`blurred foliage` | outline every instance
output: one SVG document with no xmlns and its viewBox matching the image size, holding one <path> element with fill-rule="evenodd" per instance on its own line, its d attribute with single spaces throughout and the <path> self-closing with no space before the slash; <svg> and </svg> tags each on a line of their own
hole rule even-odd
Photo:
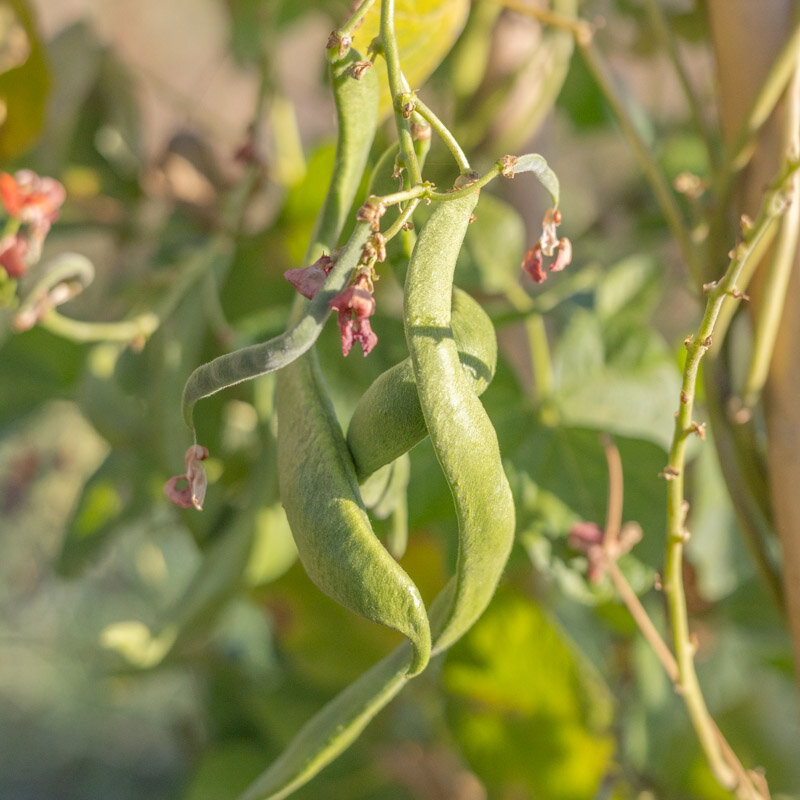
<svg viewBox="0 0 800 800">
<path fill-rule="evenodd" d="M 197 405 L 199 439 L 210 448 L 208 500 L 203 514 L 168 507 L 160 487 L 179 468 L 190 437 L 180 418 L 180 392 L 192 367 L 230 348 L 269 338 L 283 329 L 293 291 L 281 276 L 302 257 L 331 169 L 333 132 L 319 106 L 326 34 L 346 14 L 346 2 L 226 0 L 228 52 L 267 116 L 254 127 L 265 168 L 255 188 L 247 168 L 230 157 L 257 111 L 248 105 L 228 126 L 176 125 L 154 145 L 147 91 L 172 97 L 168 74 L 152 79 L 122 43 L 128 21 L 122 12 L 112 20 L 120 35 L 101 37 L 87 16 L 53 23 L 50 3 L 39 3 L 40 28 L 29 2 L 0 3 L 0 168 L 31 168 L 64 181 L 69 199 L 48 238 L 43 263 L 69 249 L 94 258 L 99 278 L 85 293 L 61 308 L 65 317 L 108 323 L 154 310 L 161 323 L 148 341 L 81 343 L 41 328 L 15 333 L 4 310 L 0 335 L 0 728 L 0 794 L 5 798 L 221 800 L 234 797 L 282 748 L 314 710 L 393 647 L 397 638 L 339 608 L 314 588 L 299 568 L 278 495 L 271 378 L 234 387 Z M 498 598 L 470 634 L 431 670 L 408 687 L 346 754 L 295 795 L 299 798 L 408 800 L 440 797 L 554 800 L 723 797 L 708 773 L 682 707 L 608 584 L 591 585 L 565 539 L 573 521 L 605 519 L 608 475 L 599 432 L 615 435 L 626 483 L 623 517 L 641 524 L 645 539 L 620 565 L 660 626 L 663 603 L 654 588 L 662 562 L 665 495 L 661 472 L 680 388 L 676 353 L 698 314 L 663 228 L 590 73 L 550 31 L 541 46 L 560 59 L 543 82 L 530 84 L 525 102 L 550 113 L 507 119 L 505 102 L 531 65 L 542 30 L 486 2 L 397 0 L 401 51 L 413 89 L 420 88 L 434 69 L 425 98 L 487 161 L 533 136 L 561 177 L 564 228 L 575 244 L 575 264 L 540 287 L 520 279 L 519 264 L 544 208 L 525 178 L 484 194 L 458 266 L 457 283 L 484 301 L 498 323 L 502 360 L 484 402 L 495 424 L 518 508 L 518 543 Z M 743 756 L 766 767 L 776 797 L 800 786 L 799 729 L 786 632 L 747 555 L 709 443 L 696 447 L 688 481 L 693 496 L 690 609 L 698 635 L 698 660 L 713 711 Z M 402 560 L 429 602 L 444 580 L 455 542 L 450 496 L 427 441 L 411 451 L 408 548 Z M 395 244 L 376 288 L 379 346 L 367 359 L 343 358 L 332 326 L 318 343 L 321 361 L 343 424 L 369 381 L 406 354 L 400 318 L 404 251 Z M 656 42 L 638 2 L 595 3 L 608 20 L 600 43 L 646 85 L 661 76 Z M 637 98 L 668 174 L 704 169 L 699 138 L 680 102 Z M 699 59 L 709 56 L 703 4 L 667 4 L 676 35 Z M 545 394 L 531 363 L 529 320 L 543 316 L 550 345 L 552 385 Z M 278 65 L 282 42 L 320 21 L 316 63 Z M 445 150 L 434 142 L 428 170 L 435 181 L 453 171 Z M 280 158 L 302 151 L 302 176 L 289 180 Z M 357 39 L 364 50 L 376 31 L 377 4 Z M 244 214 L 224 220 L 245 192 Z M 276 112 L 288 96 L 293 125 Z M 192 39 L 193 20 L 170 35 Z M 509 68 L 505 51 L 524 54 Z M 392 139 L 387 129 L 373 160 Z M 466 37 L 447 54 L 464 24 Z"/>
</svg>

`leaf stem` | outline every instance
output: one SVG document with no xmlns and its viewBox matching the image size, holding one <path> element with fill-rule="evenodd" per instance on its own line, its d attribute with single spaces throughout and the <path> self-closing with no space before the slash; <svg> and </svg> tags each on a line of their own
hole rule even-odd
<svg viewBox="0 0 800 800">
<path fill-rule="evenodd" d="M 422 182 L 422 177 L 415 151 L 409 121 L 397 106 L 400 99 L 404 94 L 410 93 L 410 88 L 402 72 L 399 57 L 399 53 L 394 28 L 394 0 L 381 0 L 380 37 L 382 53 L 386 62 L 388 80 L 400 148 L 400 159 L 407 170 L 411 185 L 414 186 Z"/>
<path fill-rule="evenodd" d="M 800 236 L 800 176 L 795 173 L 788 196 L 789 208 L 781 220 L 777 241 L 763 285 L 753 337 L 753 351 L 747 375 L 742 391 L 742 406 L 747 409 L 752 409 L 758 401 L 766 381 L 774 347 L 782 317 L 787 290 L 796 255 L 798 240 Z M 800 157 L 800 66 L 796 58 L 794 75 L 787 94 L 787 104 L 784 125 L 785 151 L 784 163 Z"/>
<path fill-rule="evenodd" d="M 419 97 L 414 98 L 415 109 L 419 114 L 437 133 L 451 152 L 462 174 L 468 174 L 471 170 L 469 162 L 463 150 L 451 132 L 433 111 Z"/>
<path fill-rule="evenodd" d="M 353 33 L 359 28 L 362 23 L 364 18 L 374 4 L 375 0 L 363 0 L 345 23 L 345 24 L 338 28 L 336 32 L 341 39 L 352 38 Z"/>
<path fill-rule="evenodd" d="M 713 139 L 701 105 L 697 95 L 690 82 L 678 50 L 675 38 L 670 28 L 661 5 L 655 0 L 644 0 L 646 8 L 654 30 L 667 53 L 683 90 L 695 128 L 699 133 L 704 143 L 711 167 L 714 172 L 718 169 L 720 160 L 718 148 Z"/>
<path fill-rule="evenodd" d="M 796 70 L 798 55 L 800 51 L 800 16 L 794 22 L 794 27 L 789 38 L 777 57 L 761 86 L 760 90 L 730 149 L 727 173 L 731 185 L 735 176 L 749 161 L 752 155 L 755 137 L 763 125 L 772 113 Z"/>
<path fill-rule="evenodd" d="M 420 201 L 420 198 L 413 198 L 402 210 L 400 214 L 392 224 L 383 234 L 383 238 L 387 242 L 403 230 L 406 223 L 410 220 Z"/>
</svg>

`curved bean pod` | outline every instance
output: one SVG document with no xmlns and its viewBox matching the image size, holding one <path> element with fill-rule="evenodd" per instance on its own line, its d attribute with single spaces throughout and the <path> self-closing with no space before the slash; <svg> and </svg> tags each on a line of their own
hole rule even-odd
<svg viewBox="0 0 800 800">
<path fill-rule="evenodd" d="M 430 656 L 430 630 L 427 613 L 416 585 L 375 536 L 361 497 L 350 454 L 322 381 L 314 350 L 280 371 L 277 376 L 278 450 L 280 493 L 303 566 L 313 582 L 330 597 L 360 615 L 403 633 L 412 643 L 414 653 L 409 672 L 414 675 L 425 667 Z M 372 91 L 350 104 L 361 84 L 340 71 L 346 78 L 334 81 L 340 125 L 336 167 L 327 199 L 323 206 L 308 256 L 314 256 L 316 249 L 330 249 L 336 241 L 354 197 L 371 146 L 377 119 L 377 105 Z M 339 268 L 338 262 L 329 279 Z"/>
<path fill-rule="evenodd" d="M 415 651 L 409 674 L 416 674 L 426 666 L 430 652 L 430 631 L 426 611 L 417 587 L 403 569 L 388 553 L 373 532 L 359 493 L 354 467 L 338 422 L 324 388 L 312 353 L 294 363 L 279 374 L 277 397 L 279 419 L 278 456 L 281 496 L 304 568 L 314 583 L 336 601 L 363 616 L 399 631 L 409 638 Z"/>
<path fill-rule="evenodd" d="M 446 649 L 476 621 L 490 601 L 511 549 L 515 527 L 514 505 L 509 485 L 503 470 L 495 431 L 461 364 L 451 327 L 451 287 L 456 260 L 478 195 L 472 194 L 439 204 L 420 232 L 407 272 L 404 315 L 406 334 L 422 410 L 431 440 L 453 497 L 459 528 L 459 547 L 453 596 L 443 620 L 434 630 L 434 653 Z"/>
<path fill-rule="evenodd" d="M 362 395 L 353 413 L 347 432 L 347 440 L 360 482 L 377 470 L 409 450 L 428 435 L 416 387 L 412 363 L 410 357 L 383 372 Z M 452 293 L 452 326 L 459 359 L 475 394 L 481 395 L 492 379 L 496 365 L 497 347 L 493 325 L 482 307 L 464 291 L 454 287 Z"/>
</svg>

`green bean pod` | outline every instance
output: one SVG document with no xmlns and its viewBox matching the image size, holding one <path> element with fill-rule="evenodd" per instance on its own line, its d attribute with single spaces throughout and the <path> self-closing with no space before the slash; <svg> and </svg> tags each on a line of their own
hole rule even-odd
<svg viewBox="0 0 800 800">
<path fill-rule="evenodd" d="M 278 457 L 281 496 L 304 568 L 315 584 L 336 601 L 367 618 L 399 631 L 409 638 L 415 651 L 409 674 L 415 674 L 425 668 L 430 654 L 430 631 L 426 611 L 417 587 L 398 563 L 390 556 L 373 532 L 360 495 L 352 460 L 325 389 L 313 353 L 298 360 L 279 374 L 277 400 L 279 418 Z"/>
<path fill-rule="evenodd" d="M 280 370 L 277 377 L 278 451 L 280 493 L 304 569 L 315 584 L 337 602 L 367 618 L 405 634 L 414 646 L 410 675 L 423 670 L 430 656 L 430 630 L 427 613 L 416 585 L 375 536 L 361 497 L 352 460 L 321 377 L 314 350 Z M 378 114 L 374 91 L 369 93 L 342 68 L 333 63 L 334 87 L 340 126 L 335 169 L 328 196 L 322 208 L 309 251 L 309 258 L 335 244 L 358 186 L 373 138 Z M 348 62 L 359 58 L 350 51 Z"/>
<path fill-rule="evenodd" d="M 191 429 L 194 404 L 201 399 L 238 383 L 281 369 L 307 352 L 317 339 L 330 313 L 329 301 L 346 288 L 361 257 L 362 249 L 371 233 L 367 223 L 359 223 L 322 288 L 307 305 L 297 304 L 292 315 L 289 328 L 283 333 L 266 342 L 249 346 L 218 357 L 194 370 L 184 386 L 182 401 L 184 420 Z M 378 83 L 373 69 L 367 70 L 358 81 L 350 75 L 351 66 L 364 58 L 352 48 L 343 58 L 332 58 L 330 69 L 339 125 L 333 177 L 313 233 L 305 263 L 311 263 L 325 250 L 330 251 L 337 243 L 362 177 L 377 126 Z"/>
<path fill-rule="evenodd" d="M 412 363 L 410 357 L 383 372 L 363 394 L 354 411 L 348 427 L 347 440 L 360 482 L 413 447 L 428 435 L 417 391 Z M 493 325 L 483 308 L 463 290 L 452 287 L 452 327 L 460 362 L 475 394 L 480 395 L 492 379 L 496 365 L 497 347 Z"/>
<path fill-rule="evenodd" d="M 476 621 L 490 601 L 511 550 L 515 527 L 514 505 L 509 485 L 503 470 L 496 433 L 461 364 L 451 325 L 451 288 L 456 260 L 478 195 L 467 195 L 438 205 L 420 232 L 407 272 L 404 313 L 406 335 L 422 411 L 433 446 L 452 494 L 459 526 L 459 549 L 453 593 L 448 610 L 434 629 L 434 653 L 446 649 Z"/>
</svg>

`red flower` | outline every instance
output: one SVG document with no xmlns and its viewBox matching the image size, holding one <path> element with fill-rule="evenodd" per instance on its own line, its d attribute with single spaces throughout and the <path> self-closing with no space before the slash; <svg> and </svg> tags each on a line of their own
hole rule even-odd
<svg viewBox="0 0 800 800">
<path fill-rule="evenodd" d="M 537 243 L 526 251 L 521 267 L 525 273 L 529 275 L 536 283 L 541 283 L 548 277 L 543 268 L 543 259 L 541 245 L 537 240 Z"/>
<path fill-rule="evenodd" d="M 313 298 L 323 285 L 335 262 L 328 255 L 324 255 L 308 267 L 290 269 L 284 272 L 284 276 L 295 288 L 300 294 L 309 299 Z"/>
<path fill-rule="evenodd" d="M 8 214 L 31 226 L 33 235 L 44 237 L 52 224 L 57 219 L 59 210 L 66 197 L 65 189 L 61 183 L 51 177 L 41 177 L 31 170 L 20 170 L 13 176 L 7 173 L 0 173 L 0 196 Z"/>
<path fill-rule="evenodd" d="M 369 278 L 365 275 L 360 275 L 355 284 L 349 287 L 330 301 L 330 306 L 338 312 L 338 324 L 340 331 L 343 356 L 348 355 L 355 341 L 360 343 L 364 357 L 377 345 L 378 338 L 371 328 L 369 317 L 375 312 L 375 301 L 373 295 L 365 286 L 369 286 Z"/>
</svg>

